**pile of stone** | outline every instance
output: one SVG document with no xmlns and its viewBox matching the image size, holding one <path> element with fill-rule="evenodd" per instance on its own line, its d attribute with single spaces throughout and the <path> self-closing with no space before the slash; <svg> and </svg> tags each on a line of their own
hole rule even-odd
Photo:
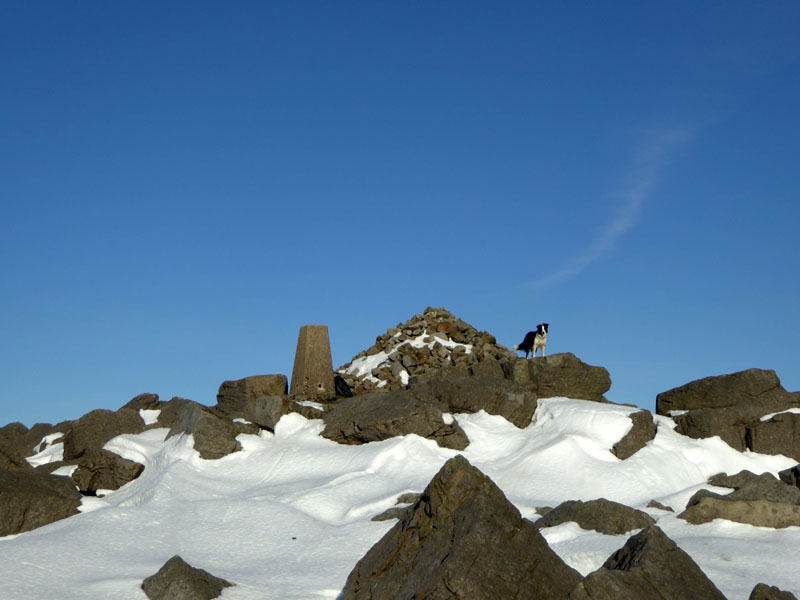
<svg viewBox="0 0 800 600">
<path fill-rule="evenodd" d="M 377 390 L 391 391 L 406 388 L 411 379 L 423 377 L 437 371 L 454 369 L 467 373 L 481 363 L 487 362 L 502 369 L 499 376 L 509 376 L 517 357 L 514 352 L 498 344 L 494 336 L 484 331 L 479 331 L 443 308 L 434 309 L 429 307 L 421 315 L 417 315 L 378 336 L 374 345 L 356 356 L 351 362 L 339 368 L 337 372 L 356 395 Z"/>
</svg>

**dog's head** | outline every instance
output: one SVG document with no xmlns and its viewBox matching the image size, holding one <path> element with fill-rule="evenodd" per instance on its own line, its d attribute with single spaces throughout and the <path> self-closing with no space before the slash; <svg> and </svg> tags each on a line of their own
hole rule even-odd
<svg viewBox="0 0 800 600">
<path fill-rule="evenodd" d="M 541 335 L 546 335 L 548 331 L 549 324 L 545 323 L 537 325 L 537 333 Z"/>
</svg>

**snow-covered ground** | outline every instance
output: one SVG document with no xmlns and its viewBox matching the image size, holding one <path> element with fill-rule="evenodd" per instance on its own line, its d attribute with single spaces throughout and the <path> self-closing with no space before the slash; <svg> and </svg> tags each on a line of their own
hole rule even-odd
<svg viewBox="0 0 800 600">
<path fill-rule="evenodd" d="M 400 493 L 421 491 L 445 461 L 458 453 L 414 435 L 358 446 L 339 445 L 319 436 L 323 422 L 291 414 L 283 417 L 272 434 L 239 436 L 244 450 L 217 460 L 203 461 L 192 447 L 191 436 L 179 436 L 165 441 L 166 428 L 114 438 L 105 448 L 146 465 L 141 477 L 103 498 L 86 498 L 81 514 L 21 535 L 0 538 L 0 597 L 12 599 L 146 599 L 139 585 L 175 553 L 191 564 L 237 585 L 223 590 L 222 599 L 336 599 L 355 564 L 395 521 L 373 522 L 369 518 L 393 506 Z M 558 398 L 541 400 L 532 424 L 523 430 L 489 414 L 454 415 L 472 441 L 462 454 L 496 482 L 526 518 L 536 519 L 535 508 L 573 499 L 608 498 L 649 512 L 668 536 L 686 551 L 730 600 L 747 599 L 755 583 L 764 582 L 800 595 L 800 527 L 775 530 L 718 520 L 704 525 L 690 525 L 668 512 L 644 507 L 652 498 L 679 511 L 711 474 L 743 470 L 776 473 L 797 463 L 788 457 L 736 452 L 717 438 L 696 441 L 674 433 L 672 419 L 657 416 L 658 432 L 652 443 L 624 462 L 611 455 L 610 448 L 630 429 L 633 408 Z M 568 523 L 542 530 L 549 543 L 566 562 L 585 574 L 599 567 L 611 553 L 623 545 L 627 536 L 606 536 Z M 40 460 L 57 455 L 60 443 L 53 439 Z"/>
</svg>

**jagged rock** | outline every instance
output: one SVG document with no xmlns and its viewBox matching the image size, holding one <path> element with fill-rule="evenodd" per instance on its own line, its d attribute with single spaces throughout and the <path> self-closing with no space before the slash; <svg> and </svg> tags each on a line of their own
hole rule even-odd
<svg viewBox="0 0 800 600">
<path fill-rule="evenodd" d="M 241 446 L 235 438 L 239 433 L 258 433 L 258 428 L 253 425 L 249 426 L 237 424 L 216 415 L 210 410 L 198 404 L 192 402 L 185 406 L 167 435 L 167 439 L 179 434 L 192 434 L 194 441 L 194 447 L 199 453 L 202 458 L 208 460 L 217 459 L 236 451 L 241 450 Z"/>
<path fill-rule="evenodd" d="M 514 364 L 513 379 L 518 385 L 532 389 L 539 398 L 560 397 L 606 402 L 603 394 L 610 390 L 611 380 L 606 368 L 591 366 L 583 362 L 572 353 L 562 353 L 534 359 L 517 358 Z"/>
<path fill-rule="evenodd" d="M 48 475 L 34 471 L 16 471 L 0 470 L 0 537 L 28 531 L 61 519 L 77 514 L 82 497 L 69 478 Z"/>
<path fill-rule="evenodd" d="M 646 513 L 619 503 L 600 498 L 595 500 L 585 501 L 567 501 L 552 509 L 533 524 L 538 528 L 551 527 L 570 521 L 576 522 L 581 528 L 588 530 L 594 530 L 607 535 L 619 535 L 655 524 L 655 520 Z"/>
<path fill-rule="evenodd" d="M 785 483 L 800 488 L 800 464 L 799 464 L 792 467 L 779 472 L 779 479 Z"/>
<path fill-rule="evenodd" d="M 726 600 L 723 595 L 692 559 L 656 526 L 652 525 L 630 538 L 625 545 L 608 559 L 602 568 L 592 573 L 576 586 L 569 595 L 570 600 L 651 600 L 655 598 L 668 598 L 672 600 Z"/>
<path fill-rule="evenodd" d="M 350 574 L 341 596 L 343 600 L 410 598 L 461 598 L 473 600 L 508 598 L 550 600 L 563 599 L 582 578 L 556 555 L 530 521 L 525 520 L 494 483 L 460 455 L 446 463 L 433 479 L 413 507 L 359 562 Z"/>
<path fill-rule="evenodd" d="M 758 583 L 753 589 L 748 600 L 797 600 L 796 596 L 789 592 L 780 590 L 779 588 L 762 583 Z"/>
<path fill-rule="evenodd" d="M 713 485 L 723 487 L 732 487 L 735 491 L 727 495 L 722 495 L 703 489 L 696 492 L 688 502 L 685 510 L 678 516 L 694 524 L 705 523 L 717 518 L 766 527 L 782 528 L 789 526 L 800 525 L 800 489 L 779 480 L 769 473 L 756 475 L 748 471 L 742 471 L 735 475 L 717 474 L 708 480 Z"/>
<path fill-rule="evenodd" d="M 9 423 L 0 429 L 0 447 L 4 447 L 10 456 L 16 454 L 22 457 L 28 457 L 34 454 L 34 449 L 42 440 L 45 436 L 57 433 L 65 433 L 70 426 L 70 422 L 63 422 L 55 426 L 45 423 L 38 423 L 29 429 L 21 423 Z"/>
<path fill-rule="evenodd" d="M 432 379 L 425 383 L 413 383 L 409 389 L 420 397 L 446 406 L 450 413 L 473 413 L 483 409 L 488 413 L 502 416 L 518 427 L 523 428 L 529 425 L 537 406 L 537 399 L 535 394 L 508 381 L 494 377 L 476 376 L 454 376 L 440 379 Z"/>
<path fill-rule="evenodd" d="M 695 503 L 688 507 L 678 516 L 690 523 L 695 524 L 706 523 L 718 518 L 762 527 L 781 528 L 796 526 L 800 526 L 800 506 L 796 505 L 772 502 L 764 500 L 737 501 L 709 496 L 705 496 L 695 499 Z"/>
<path fill-rule="evenodd" d="M 456 421 L 447 425 L 443 419 L 444 406 L 423 400 L 407 390 L 390 392 L 366 394 L 343 399 L 326 411 L 324 415 L 325 427 L 322 433 L 323 437 L 345 444 L 360 444 L 413 433 L 435 441 L 443 447 L 461 450 L 468 446 L 469 440 Z"/>
<path fill-rule="evenodd" d="M 247 377 L 239 380 L 225 381 L 221 384 L 217 396 L 217 407 L 223 414 L 235 414 L 242 417 L 248 410 L 248 405 L 260 397 L 279 396 L 286 396 L 288 389 L 287 377 L 283 375 L 262 375 Z"/>
<path fill-rule="evenodd" d="M 622 460 L 625 460 L 637 452 L 655 437 L 656 433 L 656 426 L 650 412 L 646 410 L 641 410 L 629 415 L 633 423 L 632 429 L 618 442 L 614 446 L 611 451 L 616 456 Z"/>
<path fill-rule="evenodd" d="M 674 509 L 661 503 L 656 500 L 651 500 L 647 505 L 647 507 L 666 511 L 675 513 Z"/>
<path fill-rule="evenodd" d="M 144 423 L 137 411 L 132 409 L 121 409 L 117 412 L 101 409 L 88 413 L 76 421 L 72 422 L 64 438 L 64 461 L 79 458 L 86 452 L 92 449 L 100 450 L 106 442 L 120 434 L 134 434 L 141 433 L 145 428 Z"/>
<path fill-rule="evenodd" d="M 240 405 L 235 409 L 230 405 L 217 405 L 217 409 L 229 418 L 242 418 L 263 428 L 274 431 L 275 426 L 282 416 L 291 412 L 296 412 L 309 419 L 322 418 L 323 410 L 297 402 L 286 396 L 261 396 Z"/>
<path fill-rule="evenodd" d="M 757 474 L 744 470 L 734 475 L 728 475 L 723 473 L 715 475 L 709 478 L 709 483 L 715 486 L 733 488 L 735 492 L 721 497 L 726 499 L 745 500 L 767 500 L 776 502 L 800 505 L 800 489 L 788 484 L 769 473 Z"/>
<path fill-rule="evenodd" d="M 745 405 L 764 405 L 775 400 L 774 409 L 780 410 L 789 395 L 782 387 L 774 370 L 749 369 L 731 374 L 709 377 L 694 381 L 657 395 L 656 402 L 656 414 L 668 416 L 671 411 L 694 410 L 710 408 L 722 408 Z M 770 409 L 760 414 L 762 415 L 774 410 Z"/>
<path fill-rule="evenodd" d="M 32 469 L 32 467 L 17 450 L 7 445 L 0 438 L 0 469 L 5 469 L 15 471 L 23 471 Z"/>
<path fill-rule="evenodd" d="M 800 461 L 800 414 L 794 413 L 780 413 L 765 421 L 759 420 L 745 427 L 745 446 L 755 452 L 766 454 L 783 454 Z"/>
<path fill-rule="evenodd" d="M 767 421 L 760 421 L 764 416 L 800 406 L 800 393 L 789 393 L 781 385 L 776 373 L 770 370 L 752 369 L 745 371 L 697 380 L 658 395 L 657 400 L 657 414 L 672 415 L 676 424 L 676 431 L 693 438 L 704 438 L 718 435 L 733 448 L 741 451 L 748 450 L 770 454 L 785 454 L 800 459 L 800 415 L 786 413 L 777 414 Z"/>
<path fill-rule="evenodd" d="M 180 556 L 175 555 L 165 563 L 157 573 L 143 581 L 142 588 L 150 600 L 209 600 L 219 597 L 223 589 L 234 585 L 223 579 L 218 578 L 203 570 L 189 566 Z"/>
<path fill-rule="evenodd" d="M 123 458 L 114 453 L 104 450 L 90 449 L 78 459 L 76 470 L 72 474 L 72 479 L 82 494 L 95 495 L 98 490 L 115 490 L 138 477 L 144 471 L 144 465 Z"/>
<path fill-rule="evenodd" d="M 139 395 L 138 395 L 132 399 L 121 408 L 139 411 L 140 410 L 152 410 L 161 408 L 161 404 L 158 394 L 148 393 L 144 393 Z"/>
</svg>

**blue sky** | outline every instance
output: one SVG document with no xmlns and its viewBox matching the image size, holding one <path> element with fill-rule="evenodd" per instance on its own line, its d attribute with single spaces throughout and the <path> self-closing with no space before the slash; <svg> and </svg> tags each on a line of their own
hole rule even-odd
<svg viewBox="0 0 800 600">
<path fill-rule="evenodd" d="M 482 3 L 478 2 L 300 2 L 277 3 L 145 2 L 4 2 L 0 8 L 0 275 L 0 422 L 59 422 L 98 408 L 115 409 L 143 391 L 213 403 L 221 381 L 259 374 L 291 372 L 298 331 L 305 324 L 329 325 L 335 367 L 345 363 L 387 329 L 432 306 L 445 308 L 510 347 L 539 322 L 550 322 L 549 353 L 572 352 L 586 362 L 607 367 L 614 383 L 608 398 L 653 409 L 656 394 L 697 378 L 754 367 L 775 369 L 787 390 L 800 390 L 797 337 L 800 330 L 798 253 L 800 125 L 800 4 L 793 2 Z"/>
</svg>

